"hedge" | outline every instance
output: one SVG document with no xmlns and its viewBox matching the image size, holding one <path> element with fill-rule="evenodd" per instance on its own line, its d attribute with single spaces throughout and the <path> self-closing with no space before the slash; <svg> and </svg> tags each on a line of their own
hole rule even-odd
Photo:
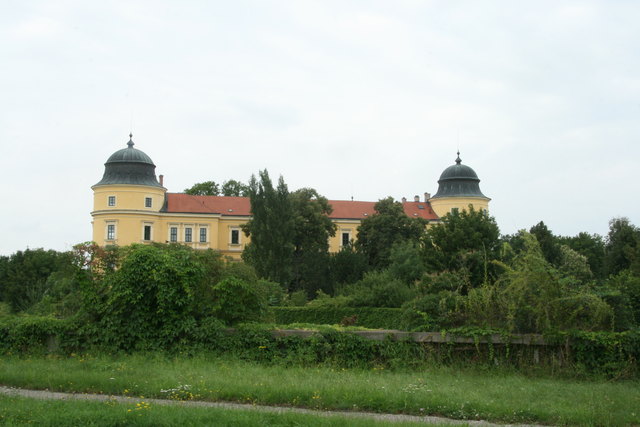
<svg viewBox="0 0 640 427">
<path fill-rule="evenodd" d="M 204 352 L 266 363 L 293 363 L 307 365 L 325 364 L 342 367 L 361 367 L 420 368 L 434 363 L 447 364 L 497 366 L 510 366 L 522 369 L 543 369 L 553 372 L 567 372 L 571 375 L 598 374 L 614 378 L 638 378 L 637 362 L 640 357 L 640 331 L 612 332 L 566 332 L 544 336 L 544 345 L 517 344 L 516 338 L 511 344 L 506 333 L 501 343 L 491 343 L 492 331 L 451 331 L 447 334 L 472 337 L 472 341 L 416 342 L 410 339 L 393 339 L 390 333 L 384 340 L 375 340 L 347 332 L 325 329 L 304 337 L 278 334 L 272 327 L 262 324 L 247 324 L 231 330 L 216 319 L 207 318 L 174 345 L 164 350 L 169 353 L 195 354 Z M 78 320 L 62 320 L 43 317 L 5 317 L 0 320 L 0 354 L 38 354 L 52 352 L 63 354 L 74 352 L 110 352 L 127 350 L 112 348 L 96 333 L 83 333 L 83 324 Z"/>
<path fill-rule="evenodd" d="M 276 324 L 283 325 L 298 323 L 306 323 L 322 325 L 333 325 L 347 323 L 354 321 L 353 325 L 374 329 L 395 329 L 399 330 L 406 329 L 407 326 L 401 321 L 403 310 L 398 308 L 351 307 L 279 307 L 273 307 Z"/>
</svg>

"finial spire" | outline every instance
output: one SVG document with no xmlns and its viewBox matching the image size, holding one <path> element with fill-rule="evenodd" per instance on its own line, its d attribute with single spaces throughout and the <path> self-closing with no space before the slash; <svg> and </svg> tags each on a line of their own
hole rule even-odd
<svg viewBox="0 0 640 427">
<path fill-rule="evenodd" d="M 455 161 L 457 165 L 461 164 L 460 153 L 458 149 L 457 156 L 457 157 Z"/>
<path fill-rule="evenodd" d="M 127 144 L 128 147 L 131 148 L 133 147 L 134 143 L 132 140 L 132 134 L 130 131 L 129 137 L 130 135 L 130 139 Z"/>
</svg>

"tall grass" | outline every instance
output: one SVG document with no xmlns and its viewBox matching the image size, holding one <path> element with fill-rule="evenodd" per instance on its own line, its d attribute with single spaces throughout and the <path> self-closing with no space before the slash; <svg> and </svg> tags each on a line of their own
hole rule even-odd
<svg viewBox="0 0 640 427">
<path fill-rule="evenodd" d="M 354 427 L 377 426 L 417 426 L 414 422 L 391 422 L 343 416 L 339 414 L 328 416 L 307 414 L 262 412 L 255 410 L 239 410 L 233 409 L 174 406 L 163 406 L 145 402 L 128 404 L 111 402 L 38 400 L 25 398 L 0 396 L 0 424 L 5 425 L 72 426 L 202 426 L 210 425 L 221 426 L 305 426 L 316 427 L 335 426 Z"/>
<path fill-rule="evenodd" d="M 178 399 L 221 400 L 250 403 L 295 406 L 323 409 L 362 410 L 395 413 L 437 415 L 461 419 L 480 419 L 509 422 L 536 422 L 552 424 L 591 425 L 623 425 L 640 424 L 640 388 L 637 381 L 609 382 L 602 380 L 577 381 L 548 378 L 532 378 L 510 372 L 470 370 L 440 367 L 416 371 L 350 370 L 320 367 L 313 368 L 274 366 L 202 356 L 168 358 L 157 354 L 123 356 L 77 356 L 69 358 L 50 357 L 34 358 L 5 357 L 0 360 L 0 384 L 29 388 Z"/>
</svg>

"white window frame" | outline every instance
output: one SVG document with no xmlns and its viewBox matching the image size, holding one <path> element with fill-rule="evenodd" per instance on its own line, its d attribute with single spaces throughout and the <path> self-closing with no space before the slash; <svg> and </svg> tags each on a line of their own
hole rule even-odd
<svg viewBox="0 0 640 427">
<path fill-rule="evenodd" d="M 115 221 L 106 221 L 105 226 L 105 240 L 110 241 L 116 241 L 117 239 L 117 222 Z M 109 227 L 112 226 L 113 228 L 112 238 L 109 238 Z"/>
<path fill-rule="evenodd" d="M 179 226 L 175 224 L 170 224 L 168 228 L 168 242 L 173 243 L 177 243 L 179 240 Z M 175 240 L 172 240 L 172 229 L 176 229 Z"/>
<path fill-rule="evenodd" d="M 152 242 L 154 237 L 153 222 L 143 222 L 142 225 L 142 236 L 141 240 L 144 242 Z M 148 225 L 149 229 L 149 239 L 145 239 L 145 229 Z"/>
<path fill-rule="evenodd" d="M 116 197 L 115 195 L 112 195 L 108 196 L 108 206 L 111 207 L 115 207 L 116 205 Z"/>
<path fill-rule="evenodd" d="M 152 208 L 153 204 L 153 198 L 151 197 L 145 197 L 145 199 L 144 204 L 145 208 Z"/>
<path fill-rule="evenodd" d="M 352 233 L 351 229 L 341 229 L 340 232 L 340 247 L 346 247 L 346 246 L 351 245 L 352 237 Z M 348 235 L 348 244 L 346 245 L 345 246 L 344 241 L 343 237 L 345 233 L 346 234 Z"/>
<path fill-rule="evenodd" d="M 187 243 L 193 243 L 193 232 L 194 226 L 190 225 L 185 225 L 183 234 L 184 236 L 184 242 Z M 187 230 L 189 230 L 189 240 L 187 240 Z"/>
<path fill-rule="evenodd" d="M 230 227 L 229 230 L 229 245 L 234 246 L 240 246 L 242 243 L 242 235 L 241 228 L 239 227 Z M 237 243 L 233 243 L 233 232 L 237 230 L 237 237 L 238 235 Z"/>
<path fill-rule="evenodd" d="M 209 227 L 205 225 L 199 225 L 198 228 L 198 243 L 208 243 L 209 241 Z M 202 233 L 203 229 L 205 233 L 205 240 L 202 240 Z"/>
</svg>

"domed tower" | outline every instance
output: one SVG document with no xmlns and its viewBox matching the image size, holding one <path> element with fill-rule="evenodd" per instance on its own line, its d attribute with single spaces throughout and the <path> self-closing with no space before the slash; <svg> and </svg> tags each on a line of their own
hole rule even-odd
<svg viewBox="0 0 640 427">
<path fill-rule="evenodd" d="M 462 164 L 458 151 L 455 165 L 450 166 L 443 171 L 438 182 L 439 185 L 437 193 L 430 199 L 430 204 L 437 215 L 441 217 L 456 210 L 463 210 L 467 209 L 471 204 L 475 210 L 488 210 L 488 204 L 491 199 L 485 196 L 481 191 L 479 187 L 480 180 L 474 170 L 470 167 Z"/>
<path fill-rule="evenodd" d="M 139 242 L 149 242 L 154 240 L 154 236 L 159 233 L 159 212 L 164 203 L 166 190 L 157 179 L 155 173 L 156 166 L 148 155 L 134 147 L 131 134 L 126 148 L 120 149 L 111 155 L 105 164 L 104 174 L 101 180 L 92 187 L 94 194 L 94 208 L 91 214 L 93 218 L 93 241 L 101 245 L 117 244 L 124 245 Z"/>
</svg>

